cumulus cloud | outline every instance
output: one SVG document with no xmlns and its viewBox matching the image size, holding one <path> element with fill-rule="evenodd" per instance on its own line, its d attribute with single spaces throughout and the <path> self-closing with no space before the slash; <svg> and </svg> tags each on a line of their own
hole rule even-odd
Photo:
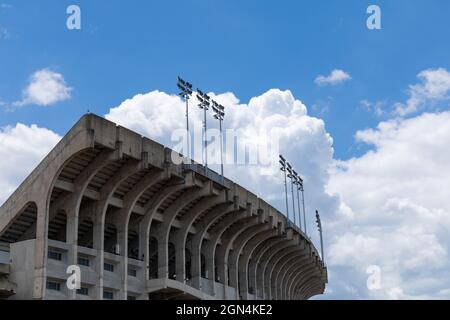
<svg viewBox="0 0 450 320">
<path fill-rule="evenodd" d="M 340 84 L 346 81 L 351 80 L 351 76 L 346 72 L 342 70 L 338 69 L 334 69 L 328 76 L 320 75 L 316 77 L 315 82 L 316 84 L 320 86 L 329 85 L 335 85 Z"/>
<path fill-rule="evenodd" d="M 406 116 L 414 113 L 418 111 L 426 105 L 431 105 L 434 103 L 448 99 L 450 91 L 450 72 L 443 68 L 439 68 L 437 69 L 430 69 L 420 72 L 417 77 L 420 81 L 420 83 L 410 86 L 408 90 L 408 95 L 409 97 L 406 103 L 396 103 L 394 113 L 399 116 Z"/>
<path fill-rule="evenodd" d="M 23 97 L 21 101 L 18 101 L 13 104 L 15 107 L 19 107 L 27 105 L 33 105 L 48 106 L 58 102 L 67 100 L 71 98 L 71 94 L 72 88 L 67 85 L 62 74 L 53 71 L 49 69 L 43 69 L 35 72 L 31 77 L 28 85 L 23 92 Z"/>
<path fill-rule="evenodd" d="M 0 157 L 2 160 L 0 163 L 0 204 L 4 202 L 12 193 L 17 187 L 31 172 L 46 155 L 57 143 L 61 139 L 58 135 L 47 129 L 33 125 L 29 126 L 19 123 L 15 127 L 7 126 L 0 129 Z"/>
<path fill-rule="evenodd" d="M 450 203 L 447 198 L 450 188 L 450 169 L 448 165 L 450 137 L 450 112 L 433 113 L 428 113 L 406 120 L 393 120 L 381 122 L 376 129 L 361 130 L 355 135 L 358 141 L 371 145 L 375 148 L 362 156 L 345 161 L 336 161 L 332 171 L 328 191 L 333 194 L 339 194 L 344 206 L 351 209 L 352 215 L 340 214 L 330 225 L 329 233 L 333 235 L 329 249 L 329 263 L 332 268 L 341 268 L 341 275 L 352 282 L 362 297 L 403 299 L 412 298 L 450 298 L 446 293 L 450 285 L 449 276 L 450 264 L 449 257 Z M 369 265 L 377 265 L 381 268 L 383 280 L 381 290 L 369 291 L 365 285 L 367 277 L 366 270 Z"/>
</svg>

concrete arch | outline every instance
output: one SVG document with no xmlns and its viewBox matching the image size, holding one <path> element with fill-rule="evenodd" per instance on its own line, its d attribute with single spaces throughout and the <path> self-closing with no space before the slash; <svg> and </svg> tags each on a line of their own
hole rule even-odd
<svg viewBox="0 0 450 320">
<path fill-rule="evenodd" d="M 210 274 L 213 281 L 216 279 L 215 266 L 216 265 L 215 260 L 216 249 L 220 239 L 223 233 L 231 225 L 239 221 L 244 222 L 252 218 L 251 210 L 248 209 L 244 211 L 238 210 L 228 215 L 214 227 L 210 228 L 210 232 L 211 237 L 201 248 L 201 252 L 205 255 L 206 259 L 206 270 L 208 274 Z"/>
<path fill-rule="evenodd" d="M 271 239 L 267 241 L 260 243 L 255 251 L 252 255 L 249 263 L 248 270 L 249 276 L 248 289 L 249 292 L 252 287 L 253 291 L 252 293 L 258 298 L 262 298 L 264 297 L 258 294 L 257 273 L 257 268 L 263 260 L 262 257 L 268 252 L 273 252 L 277 246 L 284 242 L 289 235 L 287 234 L 283 234 L 279 236 Z"/>
<path fill-rule="evenodd" d="M 264 295 L 264 299 L 271 300 L 271 288 L 270 279 L 274 264 L 286 254 L 297 249 L 297 247 L 299 244 L 299 239 L 297 235 L 293 235 L 293 239 L 284 241 L 277 246 L 274 251 L 268 252 L 266 257 L 262 260 L 262 264 L 259 266 L 257 274 L 258 276 L 257 283 L 258 281 L 258 292 L 260 292 Z"/>
<path fill-rule="evenodd" d="M 192 284 L 194 288 L 201 289 L 201 256 L 205 256 L 205 277 L 211 281 L 215 281 L 214 272 L 214 258 L 208 267 L 206 254 L 202 253 L 202 244 L 207 232 L 210 228 L 212 224 L 220 218 L 233 213 L 239 214 L 237 213 L 241 211 L 237 208 L 236 202 L 232 204 L 223 204 L 212 210 L 205 216 L 203 221 L 199 222 L 197 233 L 193 237 L 188 245 L 191 249 L 193 257 L 192 269 L 193 275 Z M 209 288 L 209 291 L 214 295 L 214 288 Z"/>
<path fill-rule="evenodd" d="M 250 264 L 250 260 L 254 253 L 260 245 L 270 246 L 271 245 L 270 241 L 268 244 L 266 240 L 270 240 L 281 241 L 281 231 L 276 229 L 271 229 L 264 232 L 256 237 L 255 237 L 245 244 L 245 246 L 242 251 L 243 253 L 239 260 L 238 265 L 239 275 L 238 273 L 239 281 L 239 291 L 240 295 L 243 299 L 248 300 L 249 288 L 250 275 L 249 274 Z M 252 258 L 258 259 L 256 256 Z M 259 257 L 260 253 L 257 253 Z"/>
<path fill-rule="evenodd" d="M 186 248 L 191 248 L 187 243 L 188 232 L 197 218 L 209 209 L 214 208 L 220 204 L 225 204 L 227 201 L 227 196 L 225 191 L 215 193 L 212 189 L 212 196 L 204 199 L 196 205 L 181 219 L 180 223 L 182 227 L 174 232 L 175 242 L 177 246 L 176 251 L 178 256 L 177 259 L 177 278 L 184 279 L 184 274 L 185 272 L 184 267 L 185 263 L 184 262 L 185 258 L 183 253 Z M 197 277 L 201 268 L 198 260 L 200 253 L 200 248 L 195 246 L 192 248 L 194 252 L 191 251 L 192 257 L 192 261 L 191 270 L 193 277 Z"/>
<path fill-rule="evenodd" d="M 272 298 L 276 300 L 281 298 L 279 287 L 280 283 L 279 278 L 280 273 L 284 272 L 286 267 L 290 267 L 292 261 L 295 261 L 304 255 L 297 247 L 296 249 L 291 251 L 290 253 L 285 255 L 279 260 L 274 264 L 274 268 L 271 275 L 270 280 L 270 290 Z"/>
<path fill-rule="evenodd" d="M 310 267 L 306 267 L 304 272 L 300 274 L 296 275 L 292 282 L 294 287 L 298 287 L 302 293 L 305 293 L 305 286 L 309 286 L 309 282 L 315 282 L 310 280 L 312 280 L 321 278 L 320 272 L 313 267 L 312 266 Z"/>
<path fill-rule="evenodd" d="M 166 214 L 164 214 L 164 222 L 158 225 L 156 229 L 156 236 L 159 240 L 159 258 L 158 277 L 161 278 L 167 277 L 167 259 L 169 258 L 167 248 L 167 244 L 169 241 L 169 236 L 172 224 L 175 218 L 180 211 L 194 200 L 202 198 L 211 194 L 210 185 L 193 185 L 190 189 L 173 203 L 169 208 L 165 210 Z M 182 279 L 176 279 L 184 283 L 184 278 Z M 176 246 L 175 251 L 176 253 Z M 184 265 L 184 258 L 183 263 Z"/>
<path fill-rule="evenodd" d="M 309 268 L 304 269 L 303 267 L 303 271 L 301 272 L 307 275 L 303 275 L 300 275 L 300 271 L 297 275 L 292 275 L 288 281 L 285 296 L 293 297 L 294 295 L 293 291 L 296 285 L 299 284 L 302 289 L 309 290 L 309 286 L 314 284 L 314 279 L 319 279 L 320 277 L 316 275 L 314 275 L 314 271 L 313 271 Z M 312 279 L 311 283 L 309 283 L 305 286 L 303 286 L 303 282 L 305 278 Z M 310 275 L 309 277 L 307 274 L 311 274 Z M 301 268 L 301 265 L 300 267 L 297 268 Z M 298 280 L 301 279 L 303 280 Z"/>
<path fill-rule="evenodd" d="M 227 259 L 227 266 L 229 270 L 229 278 L 230 286 L 235 287 L 236 289 L 237 296 L 239 296 L 239 283 L 238 262 L 242 252 L 245 246 L 252 238 L 271 230 L 273 226 L 268 220 L 266 223 L 256 225 L 240 233 L 238 237 L 233 241 L 232 246 L 233 250 L 229 252 Z M 241 280 L 244 282 L 248 282 L 247 278 Z M 271 216 L 269 220 L 273 220 Z"/>
<path fill-rule="evenodd" d="M 294 261 L 290 260 L 290 264 L 284 264 L 282 268 L 278 274 L 276 280 L 275 285 L 277 289 L 277 298 L 283 300 L 287 299 L 287 293 L 289 282 L 288 284 L 288 279 L 293 276 L 297 273 L 303 272 L 303 269 L 301 269 L 301 265 L 308 259 L 307 255 L 301 253 L 293 259 Z"/>
<path fill-rule="evenodd" d="M 216 252 L 217 256 L 218 275 L 222 280 L 224 285 L 229 285 L 228 268 L 228 256 L 230 251 L 232 247 L 233 242 L 237 239 L 239 235 L 247 229 L 264 222 L 261 212 L 257 217 L 250 218 L 250 219 L 242 223 L 233 225 L 228 229 L 224 231 L 221 235 L 222 244 Z"/>
</svg>

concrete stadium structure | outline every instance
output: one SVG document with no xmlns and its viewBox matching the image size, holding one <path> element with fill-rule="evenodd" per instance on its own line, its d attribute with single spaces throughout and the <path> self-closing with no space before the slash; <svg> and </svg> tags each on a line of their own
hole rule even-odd
<svg viewBox="0 0 450 320">
<path fill-rule="evenodd" d="M 237 184 L 198 164 L 174 164 L 171 159 L 172 150 L 129 130 L 95 115 L 86 114 L 77 123 L 0 208 L 0 297 L 12 299 L 239 299 L 247 300 L 272 299 L 305 299 L 323 293 L 327 279 L 327 270 L 314 246 L 306 235 L 282 214 L 261 199 Z M 76 264 L 81 270 L 81 289 L 69 290 L 65 284 L 68 278 L 67 267 Z"/>
</svg>

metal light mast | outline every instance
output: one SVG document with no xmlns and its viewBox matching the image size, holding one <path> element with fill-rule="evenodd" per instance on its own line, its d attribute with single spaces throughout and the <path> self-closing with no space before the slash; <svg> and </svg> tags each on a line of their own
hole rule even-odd
<svg viewBox="0 0 450 320">
<path fill-rule="evenodd" d="M 291 182 L 291 189 L 292 199 L 293 213 L 293 217 L 294 223 L 296 226 L 296 213 L 295 206 L 294 189 L 294 184 L 293 182 L 294 178 L 292 166 L 288 163 L 287 164 L 288 178 L 290 178 Z"/>
<path fill-rule="evenodd" d="M 320 237 L 321 252 L 322 260 L 325 264 L 325 262 L 323 247 L 323 243 L 322 228 L 320 216 L 318 210 L 316 210 L 316 221 Z"/>
<path fill-rule="evenodd" d="M 197 93 L 197 98 L 200 102 L 198 105 L 200 109 L 203 109 L 204 113 L 204 122 L 203 120 L 204 128 L 204 155 L 205 167 L 208 168 L 207 147 L 207 122 L 206 113 L 210 106 L 210 97 L 199 89 L 197 89 L 198 95 Z"/>
<path fill-rule="evenodd" d="M 297 199 L 297 207 L 298 211 L 299 227 L 301 231 L 302 229 L 301 215 L 300 196 L 299 191 L 301 186 L 303 185 L 303 181 L 300 177 L 295 170 L 293 170 L 293 174 L 295 182 L 293 183 L 296 185 Z"/>
<path fill-rule="evenodd" d="M 307 236 L 307 229 L 306 216 L 305 205 L 304 188 L 303 179 L 302 182 L 300 186 L 300 190 L 302 194 L 302 201 L 303 211 L 304 229 L 305 229 L 304 231 Z"/>
<path fill-rule="evenodd" d="M 192 91 L 192 84 L 184 80 L 178 76 L 177 81 L 177 87 L 182 91 L 178 94 L 185 100 L 186 108 L 186 119 L 187 141 L 187 150 L 186 155 L 189 160 L 188 159 L 189 163 L 191 161 L 190 152 L 190 144 L 189 123 L 189 104 L 188 102 L 193 92 Z"/>
<path fill-rule="evenodd" d="M 212 108 L 215 113 L 214 118 L 218 120 L 219 120 L 220 134 L 220 142 L 221 162 L 221 169 L 222 183 L 224 179 L 224 174 L 223 153 L 223 138 L 222 127 L 222 123 L 224 119 L 225 113 L 224 111 L 225 107 L 219 104 L 215 101 L 212 101 Z"/>
<path fill-rule="evenodd" d="M 288 220 L 289 220 L 289 212 L 288 199 L 287 180 L 287 165 L 285 158 L 281 155 L 279 155 L 280 160 L 279 161 L 279 162 L 281 166 L 280 170 L 284 173 L 284 183 L 285 187 L 286 205 L 286 212 Z"/>
</svg>

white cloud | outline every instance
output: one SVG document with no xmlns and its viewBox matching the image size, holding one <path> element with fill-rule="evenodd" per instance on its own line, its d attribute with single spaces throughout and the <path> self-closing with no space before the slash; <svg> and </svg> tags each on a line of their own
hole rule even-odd
<svg viewBox="0 0 450 320">
<path fill-rule="evenodd" d="M 316 84 L 320 86 L 327 85 L 335 85 L 340 84 L 346 81 L 351 80 L 351 76 L 346 72 L 342 70 L 338 69 L 334 69 L 328 76 L 320 75 L 316 77 L 315 82 Z"/>
<path fill-rule="evenodd" d="M 30 173 L 47 154 L 57 143 L 61 139 L 58 135 L 47 129 L 39 127 L 35 125 L 28 126 L 18 123 L 15 127 L 7 126 L 0 129 L 0 159 L 3 159 L 0 162 L 0 204 L 2 204 L 7 198 Z"/>
<path fill-rule="evenodd" d="M 417 76 L 421 82 L 410 86 L 408 90 L 408 95 L 409 97 L 406 103 L 396 103 L 394 113 L 399 116 L 405 116 L 417 112 L 427 104 L 429 105 L 449 98 L 450 88 L 450 72 L 443 68 L 436 69 L 430 69 L 422 71 Z"/>
<path fill-rule="evenodd" d="M 450 158 L 450 125 L 450 112 L 424 114 L 408 120 L 392 120 L 380 123 L 377 128 L 359 131 L 356 136 L 359 141 L 372 145 L 374 149 L 362 156 L 345 161 L 337 161 L 331 175 L 328 192 L 339 195 L 345 207 L 350 208 L 353 215 L 346 214 L 336 215 L 336 220 L 332 221 L 328 232 L 331 236 L 329 250 L 329 263 L 332 268 L 342 268 L 341 275 L 346 274 L 362 296 L 377 298 L 450 298 L 440 294 L 450 287 L 449 275 L 450 265 L 449 256 L 450 204 L 449 200 L 450 180 L 450 168 L 447 163 Z M 382 271 L 382 290 L 370 292 L 364 285 L 368 275 L 364 272 L 369 265 L 379 265 Z M 334 292 L 343 292 L 346 288 L 334 288 Z"/>
<path fill-rule="evenodd" d="M 13 105 L 17 107 L 28 105 L 33 105 L 48 106 L 58 102 L 67 100 L 71 98 L 71 94 L 72 88 L 67 86 L 62 74 L 53 71 L 49 69 L 43 69 L 35 72 L 31 77 L 28 85 L 23 92 L 23 97 L 21 101 L 16 101 Z"/>
</svg>

